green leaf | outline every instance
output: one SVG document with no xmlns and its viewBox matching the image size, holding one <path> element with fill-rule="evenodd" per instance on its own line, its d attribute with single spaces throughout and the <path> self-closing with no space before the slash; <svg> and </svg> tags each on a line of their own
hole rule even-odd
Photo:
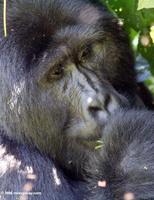
<svg viewBox="0 0 154 200">
<path fill-rule="evenodd" d="M 99 145 L 95 147 L 95 150 L 101 149 L 103 145 Z"/>
<path fill-rule="evenodd" d="M 144 8 L 154 8 L 154 0 L 139 0 L 138 5 L 138 10 L 140 10 Z"/>
</svg>

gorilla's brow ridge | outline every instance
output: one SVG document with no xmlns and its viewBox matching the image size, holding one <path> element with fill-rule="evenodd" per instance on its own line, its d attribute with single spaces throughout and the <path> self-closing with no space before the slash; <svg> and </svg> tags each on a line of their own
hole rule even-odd
<svg viewBox="0 0 154 200">
<path fill-rule="evenodd" d="M 56 35 L 57 39 L 64 41 L 66 40 L 71 41 L 71 42 L 75 40 L 75 41 L 82 42 L 82 43 L 85 42 L 92 41 L 90 42 L 96 41 L 100 39 L 104 38 L 104 31 L 101 31 L 94 28 L 96 27 L 85 25 L 86 26 L 80 25 L 75 25 L 73 26 L 68 26 L 57 31 L 55 35 Z"/>
</svg>

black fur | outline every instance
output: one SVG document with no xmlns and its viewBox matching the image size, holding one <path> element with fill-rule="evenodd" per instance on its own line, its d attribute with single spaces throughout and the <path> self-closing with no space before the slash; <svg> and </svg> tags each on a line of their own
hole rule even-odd
<svg viewBox="0 0 154 200">
<path fill-rule="evenodd" d="M 100 157 L 90 157 L 89 162 L 87 166 L 87 170 L 90 175 L 91 200 L 93 199 L 102 200 L 110 199 L 119 200 L 124 200 L 124 196 L 127 192 L 134 194 L 134 200 L 154 200 L 154 112 L 140 111 L 131 110 L 126 112 L 120 111 L 110 118 L 109 123 L 106 127 L 102 138 L 103 144 L 102 148 L 100 152 Z M 106 188 L 98 187 L 98 181 L 106 181 Z"/>
</svg>

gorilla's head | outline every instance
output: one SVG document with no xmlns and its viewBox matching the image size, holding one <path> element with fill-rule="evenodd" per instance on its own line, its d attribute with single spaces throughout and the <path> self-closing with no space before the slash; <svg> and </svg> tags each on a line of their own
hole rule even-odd
<svg viewBox="0 0 154 200">
<path fill-rule="evenodd" d="M 61 145 L 62 139 L 71 138 L 76 138 L 85 140 L 99 137 L 99 131 L 105 124 L 110 114 L 116 110 L 119 106 L 127 104 L 125 97 L 123 97 L 118 92 L 131 99 L 135 97 L 135 74 L 133 68 L 133 61 L 126 35 L 118 24 L 118 20 L 116 19 L 104 9 L 90 3 L 84 1 L 66 0 L 57 0 L 27 1 L 21 0 L 19 1 L 11 1 L 8 6 L 7 15 L 7 23 L 8 35 L 5 39 L 2 32 L 4 27 L 0 27 L 0 80 L 1 84 L 0 89 L 0 124 L 3 129 L 7 130 L 9 136 L 15 139 L 23 141 L 25 139 L 34 144 L 40 149 L 48 152 Z M 2 4 L 0 9 L 2 10 Z"/>
</svg>

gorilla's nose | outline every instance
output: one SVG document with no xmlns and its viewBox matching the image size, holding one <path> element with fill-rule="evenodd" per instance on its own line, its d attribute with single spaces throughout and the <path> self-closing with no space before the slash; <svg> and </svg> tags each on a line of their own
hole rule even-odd
<svg viewBox="0 0 154 200">
<path fill-rule="evenodd" d="M 93 97 L 89 97 L 87 101 L 88 103 L 88 110 L 90 114 L 94 117 L 99 116 L 104 118 L 105 116 L 105 119 L 107 115 L 112 113 L 119 107 L 119 103 L 117 101 L 114 97 L 114 96 L 109 94 L 103 95 L 103 98 L 102 95 L 97 94 L 97 95 Z"/>
</svg>

